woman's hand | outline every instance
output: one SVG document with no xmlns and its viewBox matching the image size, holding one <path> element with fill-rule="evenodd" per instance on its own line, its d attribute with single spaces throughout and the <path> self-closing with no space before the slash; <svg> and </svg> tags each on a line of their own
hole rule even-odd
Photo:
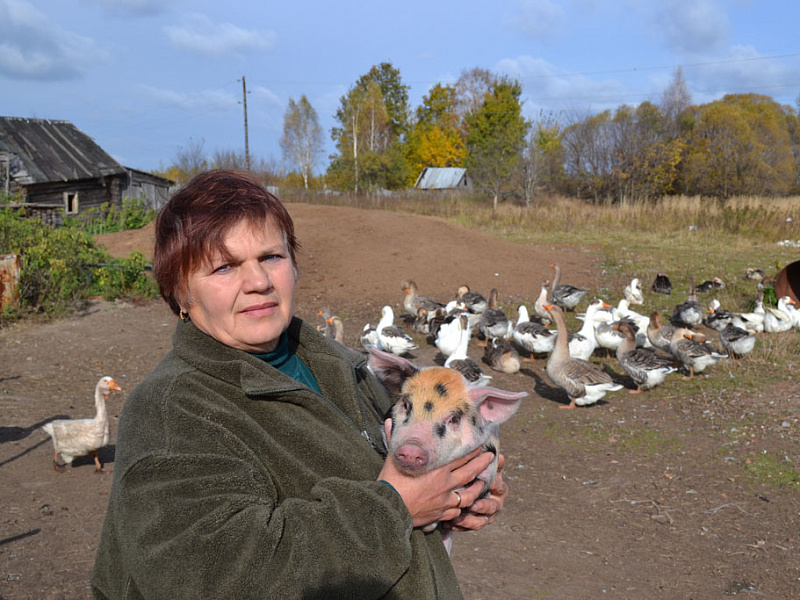
<svg viewBox="0 0 800 600">
<path fill-rule="evenodd" d="M 500 453 L 497 475 L 487 495 L 469 506 L 467 511 L 455 518 L 443 524 L 444 527 L 456 531 L 478 530 L 494 522 L 496 516 L 503 508 L 509 489 L 503 480 L 501 472 L 505 461 L 504 456 Z"/>
<path fill-rule="evenodd" d="M 474 506 L 483 488 L 483 482 L 475 478 L 484 471 L 494 459 L 494 454 L 479 448 L 448 464 L 417 476 L 409 476 L 398 470 L 392 458 L 387 457 L 378 479 L 388 482 L 401 496 L 412 517 L 414 527 L 421 527 L 435 522 L 455 519 L 461 515 L 462 509 Z M 498 510 L 493 503 L 482 509 L 494 515 Z M 479 510 L 484 501 L 476 503 Z M 479 520 L 487 521 L 482 515 Z"/>
</svg>

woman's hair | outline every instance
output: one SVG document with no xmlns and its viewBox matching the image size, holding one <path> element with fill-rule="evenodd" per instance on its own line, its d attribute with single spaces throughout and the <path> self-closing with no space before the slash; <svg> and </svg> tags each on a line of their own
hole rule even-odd
<svg viewBox="0 0 800 600">
<path fill-rule="evenodd" d="M 159 213 L 156 223 L 153 270 L 161 295 L 175 314 L 179 314 L 189 275 L 218 252 L 226 259 L 231 259 L 223 240 L 231 229 L 243 222 L 256 227 L 266 226 L 270 221 L 283 232 L 292 263 L 296 267 L 296 255 L 299 245 L 295 237 L 293 221 L 283 204 L 248 173 L 228 170 L 216 170 L 198 174 L 173 195 Z"/>
</svg>

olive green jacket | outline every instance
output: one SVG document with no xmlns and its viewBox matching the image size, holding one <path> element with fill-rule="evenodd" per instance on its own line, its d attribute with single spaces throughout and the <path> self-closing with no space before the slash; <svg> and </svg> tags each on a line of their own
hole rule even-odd
<svg viewBox="0 0 800 600">
<path fill-rule="evenodd" d="M 178 323 L 173 339 L 174 348 L 127 399 L 120 418 L 114 467 L 114 480 L 92 578 L 95 599 L 153 599 L 384 598 L 401 599 L 462 598 L 454 572 L 438 531 L 427 534 L 412 527 L 412 520 L 401 498 L 389 487 L 376 481 L 383 463 L 382 419 L 391 405 L 385 389 L 368 370 L 363 356 L 327 339 L 297 318 L 288 329 L 290 344 L 314 373 L 323 395 L 319 395 L 251 355 L 228 347 L 199 331 L 192 323 Z"/>
</svg>

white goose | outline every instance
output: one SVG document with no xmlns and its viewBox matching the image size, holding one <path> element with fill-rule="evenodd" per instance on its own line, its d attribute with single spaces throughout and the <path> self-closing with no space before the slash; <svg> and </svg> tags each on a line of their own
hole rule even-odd
<svg viewBox="0 0 800 600">
<path fill-rule="evenodd" d="M 459 371 L 470 384 L 481 386 L 487 385 L 492 378 L 484 373 L 477 361 L 468 356 L 468 348 L 471 337 L 469 329 L 467 325 L 467 315 L 465 314 L 458 317 L 461 322 L 459 342 L 455 350 L 445 361 L 444 366 Z"/>
<path fill-rule="evenodd" d="M 591 362 L 573 357 L 569 354 L 567 325 L 560 307 L 548 304 L 548 310 L 555 320 L 559 332 L 554 349 L 549 358 L 546 367 L 547 374 L 551 381 L 566 392 L 570 400 L 569 405 L 560 407 L 571 409 L 580 406 L 593 404 L 600 400 L 607 392 L 620 390 L 625 386 L 613 382 L 610 376 Z"/>
<path fill-rule="evenodd" d="M 568 344 L 570 355 L 576 358 L 580 358 L 587 361 L 599 344 L 595 334 L 596 324 L 595 315 L 599 310 L 610 307 L 602 299 L 597 299 L 588 304 L 581 329 L 577 332 L 570 335 Z"/>
<path fill-rule="evenodd" d="M 379 349 L 398 355 L 403 355 L 418 347 L 414 342 L 412 337 L 405 332 L 402 328 L 394 325 L 394 312 L 390 305 L 385 305 L 382 309 L 382 316 L 376 328 L 379 346 Z"/>
<path fill-rule="evenodd" d="M 755 302 L 755 306 L 752 312 L 739 313 L 735 313 L 743 322 L 745 328 L 752 333 L 762 333 L 764 330 L 764 324 L 766 315 L 766 311 L 763 304 L 763 300 L 764 292 L 760 291 Z"/>
<path fill-rule="evenodd" d="M 62 469 L 57 460 L 60 455 L 65 464 L 71 464 L 76 457 L 93 454 L 97 472 L 103 471 L 97 452 L 109 442 L 109 425 L 106 407 L 106 400 L 112 390 L 118 391 L 121 389 L 110 376 L 104 376 L 97 383 L 94 396 L 96 415 L 92 418 L 65 420 L 55 420 L 45 424 L 41 427 L 52 438 L 54 449 L 54 469 L 60 473 Z"/>
<path fill-rule="evenodd" d="M 719 334 L 721 344 L 732 358 L 737 359 L 753 350 L 756 342 L 756 336 L 747 330 L 744 324 L 739 317 L 734 317 L 733 320 L 722 329 Z"/>
<path fill-rule="evenodd" d="M 632 304 L 642 305 L 644 301 L 641 281 L 637 278 L 633 278 L 629 284 L 624 287 L 623 292 L 623 297 L 627 300 L 629 304 L 634 305 Z"/>
<path fill-rule="evenodd" d="M 549 303 L 548 293 L 549 293 L 548 287 L 551 281 L 547 280 L 542 283 L 540 292 L 534 304 L 534 311 L 536 315 L 543 319 L 550 321 L 550 316 L 544 306 Z"/>
<path fill-rule="evenodd" d="M 623 298 L 619 302 L 616 310 L 617 318 L 632 321 L 637 327 L 636 341 L 638 346 L 648 348 L 652 346 L 646 334 L 647 329 L 650 323 L 650 318 L 629 308 L 628 301 Z"/>
<path fill-rule="evenodd" d="M 557 332 L 549 329 L 544 325 L 536 321 L 531 321 L 526 305 L 521 304 L 518 308 L 518 318 L 512 336 L 514 340 L 522 349 L 530 354 L 531 358 L 524 358 L 525 361 L 532 361 L 534 355 L 541 354 L 549 354 L 553 349 Z"/>
<path fill-rule="evenodd" d="M 777 308 L 770 307 L 766 307 L 766 312 L 764 320 L 764 331 L 770 333 L 780 333 L 790 330 L 794 324 L 792 315 L 786 305 L 795 303 L 790 296 L 785 296 L 778 299 Z"/>
<path fill-rule="evenodd" d="M 442 322 L 438 327 L 434 343 L 443 356 L 448 357 L 456 351 L 461 338 L 462 321 L 459 316 L 448 321 Z"/>
</svg>

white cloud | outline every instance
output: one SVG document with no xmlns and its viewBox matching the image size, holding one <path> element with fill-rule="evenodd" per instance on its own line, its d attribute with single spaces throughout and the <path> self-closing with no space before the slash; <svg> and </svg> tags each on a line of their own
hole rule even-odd
<svg viewBox="0 0 800 600">
<path fill-rule="evenodd" d="M 252 94 L 266 102 L 268 106 L 282 108 L 284 105 L 278 96 L 271 90 L 262 86 L 257 86 L 252 89 Z"/>
<path fill-rule="evenodd" d="M 723 47 L 729 34 L 730 24 L 725 8 L 713 0 L 669 0 L 655 13 L 653 28 L 665 41 L 669 49 L 682 55 L 696 55 Z"/>
<path fill-rule="evenodd" d="M 166 0 L 83 0 L 95 4 L 102 6 L 108 13 L 112 14 L 130 16 L 151 16 L 165 13 L 170 10 L 170 1 Z"/>
<path fill-rule="evenodd" d="M 529 99 L 528 103 L 535 107 L 557 111 L 573 106 L 591 106 L 595 109 L 615 107 L 625 102 L 625 87 L 616 80 L 594 81 L 583 75 L 571 75 L 567 73 L 559 73 L 554 65 L 543 59 L 525 56 L 512 59 L 505 59 L 496 64 L 496 71 L 510 76 L 516 79 L 522 84 L 524 93 Z"/>
<path fill-rule="evenodd" d="M 230 23 L 216 23 L 204 15 L 193 15 L 185 25 L 167 27 L 165 30 L 171 43 L 180 48 L 204 55 L 221 57 L 240 56 L 249 51 L 268 49 L 274 46 L 276 36 L 274 32 L 263 32 L 255 30 L 246 30 Z"/>
<path fill-rule="evenodd" d="M 528 36 L 539 39 L 540 38 L 551 37 L 556 34 L 560 27 L 561 22 L 565 19 L 566 13 L 562 7 L 549 0 L 522 0 L 518 10 L 507 20 L 507 24 L 513 29 L 517 30 Z"/>
<path fill-rule="evenodd" d="M 75 34 L 49 22 L 46 16 L 39 11 L 30 3 L 23 0 L 0 0 L 0 74 L 15 79 L 62 80 L 80 77 L 89 65 L 106 58 L 106 53 L 99 50 L 91 39 Z"/>
<path fill-rule="evenodd" d="M 166 107 L 195 111 L 205 111 L 228 110 L 237 104 L 238 100 L 230 92 L 215 90 L 205 90 L 197 92 L 181 92 L 156 88 L 151 86 L 139 86 L 145 95 L 158 105 Z"/>
</svg>

